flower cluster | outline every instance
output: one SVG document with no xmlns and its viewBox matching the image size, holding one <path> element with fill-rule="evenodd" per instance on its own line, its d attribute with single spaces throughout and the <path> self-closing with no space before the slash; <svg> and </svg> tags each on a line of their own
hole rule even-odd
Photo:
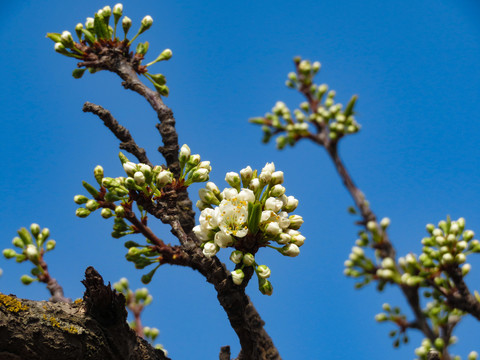
<svg viewBox="0 0 480 360">
<path fill-rule="evenodd" d="M 123 14 L 123 5 L 119 3 L 114 6 L 112 11 L 111 6 L 106 6 L 98 10 L 93 17 L 87 17 L 85 24 L 79 23 L 75 26 L 75 32 L 79 42 L 75 42 L 70 31 L 64 31 L 61 33 L 48 33 L 46 36 L 55 42 L 54 50 L 63 55 L 84 61 L 89 64 L 86 68 L 78 68 L 74 70 L 72 74 L 74 78 L 81 78 L 87 69 L 92 73 L 102 68 L 100 65 L 97 69 L 94 64 L 99 58 L 100 54 L 105 55 L 105 50 L 113 50 L 118 49 L 117 53 L 132 57 L 135 67 L 136 72 L 145 76 L 154 86 L 160 95 L 168 96 L 170 90 L 166 85 L 166 80 L 164 74 L 151 74 L 147 72 L 147 67 L 161 61 L 169 60 L 172 56 L 172 50 L 166 49 L 154 60 L 144 66 L 141 63 L 148 50 L 149 46 L 148 42 L 138 44 L 134 54 L 130 54 L 129 48 L 133 41 L 140 35 L 149 29 L 153 24 L 153 20 L 151 16 L 147 15 L 142 20 L 138 31 L 131 40 L 127 40 L 127 35 L 132 25 L 132 21 L 129 17 L 124 16 L 121 22 L 124 34 L 123 40 L 117 37 L 117 26 Z M 113 14 L 113 29 L 110 23 L 110 19 Z"/>
<path fill-rule="evenodd" d="M 20 278 L 23 284 L 27 285 L 35 281 L 40 281 L 44 280 L 42 277 L 46 269 L 42 263 L 44 254 L 49 251 L 53 250 L 57 243 L 52 239 L 48 240 L 50 233 L 49 229 L 47 228 L 40 229 L 40 225 L 33 223 L 30 227 L 30 233 L 26 228 L 22 228 L 17 231 L 19 236 L 14 238 L 11 243 L 22 251 L 18 253 L 13 249 L 8 248 L 3 250 L 3 254 L 6 259 L 16 258 L 16 262 L 21 263 L 25 261 L 30 261 L 34 266 L 31 270 L 31 274 L 34 278 L 28 275 L 24 275 Z"/>
<path fill-rule="evenodd" d="M 268 142 L 273 135 L 282 134 L 276 137 L 277 148 L 282 149 L 287 145 L 293 146 L 297 141 L 309 135 L 311 126 L 317 129 L 325 129 L 330 139 L 335 141 L 346 135 L 358 132 L 360 128 L 354 117 L 354 107 L 357 97 L 353 96 L 345 108 L 339 103 L 335 103 L 335 90 L 329 90 L 326 84 L 317 85 L 313 83 L 313 79 L 320 69 L 321 65 L 318 61 L 313 63 L 295 57 L 296 72 L 288 73 L 287 87 L 296 89 L 306 97 L 307 101 L 300 104 L 300 108 L 293 111 L 293 116 L 290 109 L 281 101 L 277 102 L 273 108 L 271 113 L 267 113 L 264 117 L 260 117 L 249 119 L 252 123 L 263 125 L 264 136 L 263 141 Z"/>
<path fill-rule="evenodd" d="M 259 174 L 249 166 L 238 173 L 232 172 L 227 173 L 225 180 L 231 187 L 220 192 L 219 188 L 212 182 L 208 182 L 205 188 L 199 190 L 200 199 L 197 203 L 197 207 L 201 210 L 200 225 L 195 226 L 193 230 L 198 239 L 202 241 L 203 252 L 207 257 L 212 257 L 222 248 L 231 247 L 235 249 L 231 254 L 230 259 L 236 266 L 236 270 L 232 272 L 232 279 L 235 284 L 240 285 L 245 277 L 244 267 L 253 267 L 258 278 L 260 291 L 265 294 L 271 295 L 273 289 L 270 282 L 266 279 L 270 277 L 270 269 L 264 265 L 258 265 L 254 257 L 260 247 L 269 247 L 279 251 L 282 255 L 294 257 L 299 254 L 299 247 L 303 245 L 305 237 L 298 231 L 304 221 L 300 215 L 289 215 L 297 208 L 298 200 L 293 197 L 285 195 L 285 189 L 282 185 L 284 176 L 282 171 L 275 171 L 274 163 L 267 163 Z M 273 241 L 282 246 L 278 247 L 270 245 Z"/>
<path fill-rule="evenodd" d="M 171 195 L 175 196 L 177 191 L 183 190 L 194 182 L 203 182 L 208 180 L 211 167 L 208 161 L 200 161 L 200 155 L 190 155 L 190 150 L 187 145 L 183 145 L 180 151 L 179 158 L 181 169 L 181 175 L 176 179 L 172 172 L 162 166 L 151 166 L 141 163 L 133 163 L 122 153 L 118 154 L 126 175 L 116 178 L 104 177 L 104 172 L 101 166 L 94 167 L 94 176 L 100 188 L 99 189 L 84 181 L 83 186 L 93 198 L 82 195 L 76 195 L 73 200 L 79 205 L 85 205 L 76 209 L 76 216 L 83 218 L 88 216 L 93 212 L 100 209 L 101 216 L 106 219 L 114 217 L 113 231 L 111 234 L 113 238 L 120 238 L 127 235 L 141 233 L 139 226 L 147 227 L 147 211 L 135 201 L 141 198 L 143 206 L 150 201 L 154 205 Z M 142 276 L 142 282 L 149 283 L 161 263 L 168 260 L 162 257 L 150 239 L 146 239 L 148 244 L 142 245 L 132 241 L 126 241 L 124 245 L 128 249 L 126 259 L 134 263 L 137 269 L 142 269 L 157 262 L 158 266 L 148 273 Z M 140 215 L 140 219 L 136 219 L 133 207 L 136 202 Z M 169 254 L 175 259 L 175 253 Z M 130 223 L 137 220 L 136 224 Z"/>
</svg>

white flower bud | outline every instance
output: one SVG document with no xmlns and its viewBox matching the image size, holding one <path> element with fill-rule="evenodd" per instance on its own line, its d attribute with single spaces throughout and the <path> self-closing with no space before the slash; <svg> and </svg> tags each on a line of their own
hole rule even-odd
<svg viewBox="0 0 480 360">
<path fill-rule="evenodd" d="M 127 162 L 123 164 L 124 172 L 125 170 L 126 174 L 133 177 L 134 174 L 137 170 L 137 164 L 136 164 L 132 162 Z"/>
<path fill-rule="evenodd" d="M 238 173 L 234 172 L 228 172 L 226 175 L 225 180 L 228 184 L 234 188 L 239 188 L 240 186 L 240 177 Z"/>
<path fill-rule="evenodd" d="M 461 264 L 465 262 L 466 261 L 466 257 L 464 253 L 460 253 L 455 256 L 455 260 L 457 264 Z"/>
<path fill-rule="evenodd" d="M 208 180 L 209 178 L 209 171 L 206 169 L 202 168 L 194 171 L 193 175 L 192 173 L 192 178 L 193 182 L 203 182 Z"/>
<path fill-rule="evenodd" d="M 243 255 L 242 251 L 236 250 L 232 252 L 230 256 L 230 259 L 233 263 L 238 264 L 241 262 L 242 262 L 243 256 Z"/>
<path fill-rule="evenodd" d="M 284 181 L 284 173 L 281 171 L 276 171 L 272 173 L 271 184 L 272 185 L 282 184 Z"/>
<path fill-rule="evenodd" d="M 352 253 L 358 256 L 359 257 L 364 257 L 364 251 L 361 247 L 355 246 L 353 247 L 352 248 Z"/>
<path fill-rule="evenodd" d="M 454 260 L 453 255 L 449 253 L 445 253 L 442 257 L 442 262 L 447 263 L 445 264 L 449 264 L 453 262 Z"/>
<path fill-rule="evenodd" d="M 164 170 L 160 172 L 156 178 L 156 182 L 157 186 L 162 187 L 168 184 L 171 184 L 173 180 L 173 175 L 170 171 L 166 170 Z"/>
<path fill-rule="evenodd" d="M 290 212 L 294 211 L 297 207 L 299 202 L 298 202 L 297 198 L 296 200 L 293 196 L 288 196 L 287 199 L 287 204 L 283 206 L 283 208 L 286 212 Z"/>
<path fill-rule="evenodd" d="M 271 270 L 265 265 L 259 265 L 256 270 L 258 276 L 264 279 L 265 279 L 269 278 L 271 274 Z"/>
<path fill-rule="evenodd" d="M 244 186 L 248 186 L 248 185 L 252 179 L 253 175 L 253 171 L 251 167 L 249 166 L 247 166 L 247 167 L 241 170 L 240 173 L 241 178 L 243 182 Z"/>
<path fill-rule="evenodd" d="M 25 254 L 30 261 L 34 262 L 38 260 L 38 250 L 36 246 L 31 244 L 28 244 L 25 250 Z"/>
<path fill-rule="evenodd" d="M 137 185 L 141 186 L 145 185 L 145 180 L 146 182 L 145 176 L 142 172 L 138 171 L 136 172 L 135 172 L 133 177 Z"/>
<path fill-rule="evenodd" d="M 103 11 L 103 15 L 104 17 L 108 17 L 111 16 L 112 12 L 111 7 L 107 5 L 108 6 L 104 6 Z"/>
<path fill-rule="evenodd" d="M 218 195 L 220 194 L 220 190 L 219 189 L 216 185 L 215 183 L 211 182 L 207 182 L 206 187 L 205 185 L 206 189 L 207 189 L 213 192 L 213 194 Z"/>
<path fill-rule="evenodd" d="M 62 42 L 65 46 L 69 47 L 73 46 L 74 40 L 73 42 L 73 38 L 70 32 L 68 31 L 63 31 L 62 35 L 61 33 L 61 38 Z"/>
<path fill-rule="evenodd" d="M 248 188 L 255 192 L 256 191 L 260 188 L 260 180 L 257 178 L 253 178 L 255 179 L 252 179 L 248 186 Z"/>
<path fill-rule="evenodd" d="M 299 255 L 300 251 L 300 250 L 297 245 L 293 244 L 288 244 L 281 249 L 281 253 L 286 256 L 295 257 Z"/>
<path fill-rule="evenodd" d="M 303 235 L 299 234 L 300 235 L 293 236 L 291 242 L 299 247 L 301 247 L 303 245 L 306 238 Z"/>
<path fill-rule="evenodd" d="M 205 244 L 203 250 L 204 255 L 207 257 L 213 257 L 219 250 L 218 246 L 213 242 L 208 242 L 206 243 Z"/>
<path fill-rule="evenodd" d="M 287 244 L 291 242 L 292 240 L 292 236 L 288 234 L 284 233 L 281 233 L 279 236 L 279 240 L 278 238 L 277 243 L 282 244 Z"/>
<path fill-rule="evenodd" d="M 94 28 L 94 18 L 90 17 L 87 17 L 86 20 L 85 27 L 88 31 L 89 30 Z"/>
<path fill-rule="evenodd" d="M 277 199 L 273 197 L 269 197 L 265 202 L 264 210 L 270 210 L 276 213 L 281 210 L 283 204 L 282 201 Z"/>
<path fill-rule="evenodd" d="M 376 231 L 377 229 L 377 223 L 374 221 L 369 221 L 366 226 L 369 231 L 372 232 Z"/>
<path fill-rule="evenodd" d="M 290 225 L 289 227 L 292 229 L 297 230 L 298 230 L 304 222 L 302 216 L 296 215 L 291 215 L 290 217 L 289 215 Z"/>
<path fill-rule="evenodd" d="M 478 353 L 475 351 L 471 351 L 468 355 L 468 356 L 467 360 L 477 360 L 478 358 Z"/>
<path fill-rule="evenodd" d="M 215 235 L 214 237 L 214 241 L 216 245 L 217 245 L 221 248 L 225 248 L 233 244 L 234 240 L 231 235 L 226 234 L 222 231 L 218 231 Z"/>
<path fill-rule="evenodd" d="M 153 23 L 153 18 L 150 16 L 148 15 L 144 17 L 141 22 L 141 30 L 139 31 L 140 33 L 147 30 L 151 27 Z"/>
<path fill-rule="evenodd" d="M 254 265 L 255 261 L 254 255 L 250 253 L 246 253 L 243 258 L 243 262 L 246 266 L 250 266 Z"/>
<path fill-rule="evenodd" d="M 441 229 L 437 228 L 436 228 L 432 231 L 432 235 L 437 236 L 443 236 L 443 231 Z"/>
<path fill-rule="evenodd" d="M 113 10 L 113 14 L 118 17 L 120 17 L 122 15 L 123 11 L 123 5 L 121 3 L 117 3 L 114 7 Z"/>
<path fill-rule="evenodd" d="M 262 172 L 267 172 L 271 174 L 273 174 L 274 171 L 275 173 L 275 166 L 273 162 L 271 163 L 266 163 L 265 167 L 262 170 Z"/>
<path fill-rule="evenodd" d="M 264 184 L 268 184 L 270 182 L 272 173 L 262 171 L 258 177 L 261 183 Z"/>
<path fill-rule="evenodd" d="M 234 284 L 239 285 L 243 282 L 244 276 L 245 276 L 242 270 L 240 269 L 234 270 L 236 271 L 231 272 L 232 279 L 234 283 Z"/>
<path fill-rule="evenodd" d="M 391 221 L 390 220 L 388 217 L 386 217 L 381 220 L 380 224 L 383 229 L 385 229 L 389 226 Z"/>
<path fill-rule="evenodd" d="M 274 197 L 279 197 L 283 195 L 285 193 L 286 189 L 282 185 L 276 184 L 278 185 L 274 185 L 271 189 L 270 195 Z M 283 202 L 282 205 L 283 207 Z"/>
<path fill-rule="evenodd" d="M 275 236 L 281 233 L 282 231 L 279 226 L 278 223 L 274 222 L 270 222 L 265 229 L 265 233 L 271 236 Z"/>
<path fill-rule="evenodd" d="M 466 264 L 462 266 L 462 274 L 463 276 L 467 275 L 470 271 L 471 269 L 472 271 L 472 265 L 468 264 Z"/>
<path fill-rule="evenodd" d="M 188 160 L 191 154 L 191 151 L 188 145 L 184 144 L 181 148 L 180 150 L 179 157 L 179 161 L 182 163 L 186 163 Z"/>
<path fill-rule="evenodd" d="M 382 267 L 386 269 L 393 269 L 395 268 L 395 264 L 392 258 L 388 257 L 382 260 Z"/>
</svg>

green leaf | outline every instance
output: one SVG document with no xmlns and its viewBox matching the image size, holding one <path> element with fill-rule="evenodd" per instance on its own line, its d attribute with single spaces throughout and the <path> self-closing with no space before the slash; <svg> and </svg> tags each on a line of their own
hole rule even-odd
<svg viewBox="0 0 480 360">
<path fill-rule="evenodd" d="M 96 199 L 98 199 L 99 192 L 93 186 L 88 183 L 84 181 L 82 181 L 82 183 L 85 189 Z"/>
<path fill-rule="evenodd" d="M 353 109 L 356 102 L 358 98 L 357 94 L 356 96 L 355 94 L 350 100 L 345 109 L 344 114 L 347 117 L 353 114 Z"/>
<path fill-rule="evenodd" d="M 61 34 L 57 33 L 47 33 L 46 37 L 50 39 L 56 43 L 59 42 L 61 42 Z"/>
<path fill-rule="evenodd" d="M 252 204 L 254 203 L 248 203 L 248 210 L 247 225 L 250 232 L 254 235 L 258 232 L 260 220 L 261 220 L 262 208 L 261 204 L 257 202 L 258 203 Z"/>
<path fill-rule="evenodd" d="M 95 14 L 94 21 L 94 30 L 96 35 L 98 39 L 108 39 L 109 35 L 108 27 L 107 26 L 103 17 L 98 15 L 99 14 Z"/>
<path fill-rule="evenodd" d="M 83 75 L 86 70 L 86 68 L 82 69 L 77 69 L 73 70 L 72 75 L 75 79 L 80 79 Z"/>
</svg>

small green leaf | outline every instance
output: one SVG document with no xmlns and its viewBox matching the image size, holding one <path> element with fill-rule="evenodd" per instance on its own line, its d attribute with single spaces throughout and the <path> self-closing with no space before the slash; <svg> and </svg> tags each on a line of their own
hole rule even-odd
<svg viewBox="0 0 480 360">
<path fill-rule="evenodd" d="M 82 69 L 77 69 L 73 70 L 72 75 L 75 79 L 80 79 L 83 75 L 86 70 L 86 68 Z"/>
<path fill-rule="evenodd" d="M 108 39 L 109 35 L 108 27 L 107 26 L 103 17 L 98 15 L 99 14 L 95 14 L 94 21 L 94 30 L 96 35 L 98 39 Z"/>
</svg>

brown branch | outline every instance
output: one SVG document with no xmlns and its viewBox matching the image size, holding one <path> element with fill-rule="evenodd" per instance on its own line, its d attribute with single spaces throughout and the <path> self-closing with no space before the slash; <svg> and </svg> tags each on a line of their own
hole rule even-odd
<svg viewBox="0 0 480 360">
<path fill-rule="evenodd" d="M 152 166 L 152 165 L 147 156 L 145 150 L 137 145 L 130 133 L 128 129 L 119 124 L 117 120 L 113 117 L 109 111 L 105 109 L 102 106 L 87 102 L 83 106 L 83 111 L 92 113 L 96 115 L 103 121 L 105 126 L 121 141 L 119 147 L 124 150 L 132 154 L 137 158 L 139 162 Z"/>
<path fill-rule="evenodd" d="M 230 346 L 223 346 L 220 351 L 219 358 L 219 360 L 231 360 L 231 355 Z"/>
<path fill-rule="evenodd" d="M 446 268 L 446 272 L 450 277 L 453 281 L 456 287 L 457 291 L 446 296 L 448 303 L 452 306 L 461 310 L 469 313 L 473 316 L 478 320 L 480 320 L 480 302 L 472 295 L 464 281 L 461 268 L 457 266 Z"/>
</svg>

